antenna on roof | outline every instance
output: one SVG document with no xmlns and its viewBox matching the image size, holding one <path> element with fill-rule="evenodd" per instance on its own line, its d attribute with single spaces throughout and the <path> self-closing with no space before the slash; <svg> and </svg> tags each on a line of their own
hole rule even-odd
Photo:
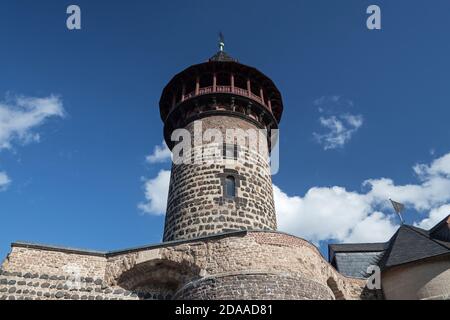
<svg viewBox="0 0 450 320">
<path fill-rule="evenodd" d="M 223 33 L 221 32 L 219 32 L 219 51 L 223 52 L 224 50 L 225 45 Z"/>
</svg>

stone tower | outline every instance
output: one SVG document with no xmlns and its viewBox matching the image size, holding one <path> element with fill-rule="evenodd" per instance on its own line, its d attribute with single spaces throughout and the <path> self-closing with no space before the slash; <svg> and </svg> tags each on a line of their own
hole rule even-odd
<svg viewBox="0 0 450 320">
<path fill-rule="evenodd" d="M 165 139 L 174 155 L 163 243 L 106 252 L 95 251 L 22 242 L 11 243 L 11 251 L 0 267 L 0 300 L 110 300 L 165 299 L 180 300 L 355 299 L 383 299 L 378 290 L 368 290 L 365 279 L 342 275 L 326 261 L 314 245 L 298 237 L 277 231 L 268 154 L 270 149 L 275 154 L 271 137 L 267 133 L 253 139 L 250 132 L 277 129 L 282 113 L 282 102 L 280 94 L 271 80 L 254 68 L 240 64 L 225 53 L 221 44 L 220 51 L 207 62 L 190 67 L 174 77 L 165 88 L 160 101 L 160 108 L 165 127 Z M 415 279 L 420 275 L 426 275 L 419 284 L 426 287 L 426 298 L 445 295 L 448 291 L 448 251 L 442 251 L 448 239 L 448 224 L 443 222 L 432 233 L 441 243 L 421 239 L 427 232 L 415 230 L 416 240 L 412 245 L 427 249 L 409 253 L 421 258 L 437 258 L 427 264 L 401 266 L 401 270 L 382 271 L 393 281 L 382 284 L 393 287 L 386 297 L 400 297 L 413 291 L 416 281 L 407 284 L 408 293 L 395 286 L 405 273 Z M 406 252 L 389 244 L 370 244 L 369 253 L 362 243 L 346 248 L 333 247 L 335 265 L 347 268 L 354 263 L 351 253 L 361 256 L 357 249 L 361 247 L 370 259 L 381 250 L 388 251 L 389 259 L 399 261 L 396 252 Z M 365 268 L 356 269 L 358 275 L 366 272 Z M 180 163 L 176 153 L 182 153 Z"/>
<path fill-rule="evenodd" d="M 272 80 L 256 69 L 242 64 L 223 51 L 224 44 L 221 40 L 218 52 L 206 62 L 191 66 L 173 77 L 164 89 L 160 101 L 160 112 L 164 125 L 164 133 L 165 141 L 176 157 L 182 157 L 183 163 L 174 161 L 172 168 L 163 241 L 188 239 L 235 230 L 276 230 L 276 221 L 269 161 L 271 146 L 271 132 L 278 128 L 283 108 L 281 95 Z M 178 153 L 177 142 L 187 142 L 177 134 L 178 130 L 189 134 L 189 149 Z M 216 133 L 213 139 L 210 132 Z M 221 138 L 217 137 L 219 131 Z"/>
</svg>

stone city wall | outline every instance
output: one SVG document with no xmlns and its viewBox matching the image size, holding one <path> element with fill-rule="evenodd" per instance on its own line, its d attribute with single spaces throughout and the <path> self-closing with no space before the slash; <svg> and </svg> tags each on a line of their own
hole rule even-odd
<svg viewBox="0 0 450 320">
<path fill-rule="evenodd" d="M 225 234 L 210 236 L 200 239 L 178 241 L 123 251 L 106 253 L 98 253 L 86 251 L 73 251 L 34 245 L 14 245 L 10 254 L 3 264 L 0 279 L 0 299 L 217 299 L 380 299 L 379 293 L 366 290 L 364 280 L 348 278 L 341 275 L 323 258 L 315 246 L 300 238 L 277 232 L 252 232 L 242 231 Z"/>
<path fill-rule="evenodd" d="M 34 273 L 53 275 L 69 275 L 75 272 L 79 273 L 82 277 L 103 278 L 106 266 L 106 260 L 103 253 L 97 253 L 93 251 L 85 253 L 81 250 L 66 250 L 63 248 L 42 246 L 42 248 L 19 243 L 12 246 L 11 252 L 5 260 L 2 267 L 10 272 L 21 272 L 25 270 L 28 273 L 36 274 Z"/>
<path fill-rule="evenodd" d="M 115 286 L 108 286 L 104 280 L 104 276 L 107 260 L 101 253 L 35 245 L 19 244 L 13 244 L 11 251 L 1 266 L 0 275 L 0 300 L 51 300 L 55 299 L 78 300 L 99 300 L 138 299 L 138 294 Z"/>
<path fill-rule="evenodd" d="M 260 275 L 266 273 L 272 278 L 279 274 L 283 274 L 279 281 L 283 282 L 284 277 L 289 277 L 306 281 L 313 281 L 318 291 L 310 291 L 311 299 L 319 296 L 323 297 L 325 291 L 334 293 L 332 299 L 380 299 L 379 292 L 371 292 L 366 289 L 364 280 L 344 277 L 335 270 L 321 255 L 317 248 L 305 240 L 282 233 L 268 232 L 243 232 L 231 234 L 213 236 L 200 240 L 184 241 L 165 247 L 134 252 L 116 256 L 113 268 L 106 270 L 106 278 L 113 283 L 120 283 L 120 276 L 128 273 L 130 278 L 137 279 L 142 275 L 142 283 L 145 283 L 145 275 L 155 271 L 154 264 L 149 265 L 149 261 L 164 261 L 172 266 L 172 276 L 177 273 L 177 265 L 180 282 L 173 286 L 172 296 L 182 298 L 198 298 L 200 295 L 189 296 L 186 290 L 182 294 L 178 292 L 181 288 L 192 287 L 191 283 L 215 283 L 214 288 L 208 291 L 212 294 L 220 287 L 220 283 L 230 283 L 233 279 L 239 281 L 239 277 L 233 277 L 239 273 Z M 260 289 L 266 293 L 259 299 L 268 298 L 276 298 L 280 296 L 270 282 L 266 282 L 266 287 Z M 239 299 L 249 299 L 253 297 L 244 295 L 234 297 Z M 235 286 L 242 286 L 243 282 L 235 282 Z M 297 291 L 291 298 L 302 295 Z M 122 259 L 128 261 L 126 264 L 119 263 Z M 226 279 L 222 278 L 225 273 L 229 275 Z M 213 294 L 214 298 L 219 298 L 217 293 Z M 182 272 L 189 273 L 182 276 Z M 134 265 L 128 262 L 135 261 Z M 262 280 L 260 284 L 265 285 Z"/>
</svg>

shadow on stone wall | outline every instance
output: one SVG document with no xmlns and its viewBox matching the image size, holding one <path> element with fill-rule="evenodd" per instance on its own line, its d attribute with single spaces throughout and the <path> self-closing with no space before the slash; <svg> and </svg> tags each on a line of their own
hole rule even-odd
<svg viewBox="0 0 450 320">
<path fill-rule="evenodd" d="M 133 292 L 141 299 L 149 299 L 168 300 L 172 299 L 174 293 L 186 283 L 193 280 L 200 278 L 200 268 L 197 266 L 185 261 L 180 263 L 168 260 L 160 259 L 155 259 L 137 265 L 122 274 L 118 280 L 118 285 L 126 290 Z"/>
<path fill-rule="evenodd" d="M 343 292 L 338 288 L 338 285 L 334 278 L 330 277 L 327 281 L 327 284 L 328 286 L 331 290 L 334 296 L 334 299 L 337 300 L 345 300 Z"/>
</svg>

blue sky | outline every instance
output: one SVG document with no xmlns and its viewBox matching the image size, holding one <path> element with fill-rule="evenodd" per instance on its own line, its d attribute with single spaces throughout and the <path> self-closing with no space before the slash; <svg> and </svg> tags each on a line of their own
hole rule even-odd
<svg viewBox="0 0 450 320">
<path fill-rule="evenodd" d="M 285 110 L 281 124 L 280 171 L 273 177 L 280 224 L 287 231 L 317 242 L 325 254 L 327 241 L 376 240 L 388 236 L 399 223 L 386 201 L 389 196 L 407 204 L 406 222 L 427 226 L 450 210 L 450 133 L 450 91 L 448 87 L 450 44 L 448 40 L 450 3 L 446 1 L 322 1 L 239 1 L 40 1 L 6 0 L 0 4 L 0 156 L 0 213 L 1 217 L 0 258 L 7 254 L 11 242 L 18 240 L 104 250 L 109 250 L 160 242 L 164 218 L 159 212 L 143 213 L 138 204 L 150 204 L 158 193 L 146 197 L 145 188 L 171 167 L 169 163 L 150 163 L 146 159 L 162 141 L 162 125 L 157 108 L 161 90 L 174 74 L 190 65 L 204 61 L 216 52 L 218 30 L 225 34 L 227 51 L 242 62 L 256 67 L 272 78 L 282 92 Z M 82 31 L 69 31 L 66 27 L 66 7 L 78 3 L 82 12 Z M 366 27 L 366 8 L 371 4 L 379 4 L 382 14 L 382 30 L 369 31 Z"/>
</svg>

